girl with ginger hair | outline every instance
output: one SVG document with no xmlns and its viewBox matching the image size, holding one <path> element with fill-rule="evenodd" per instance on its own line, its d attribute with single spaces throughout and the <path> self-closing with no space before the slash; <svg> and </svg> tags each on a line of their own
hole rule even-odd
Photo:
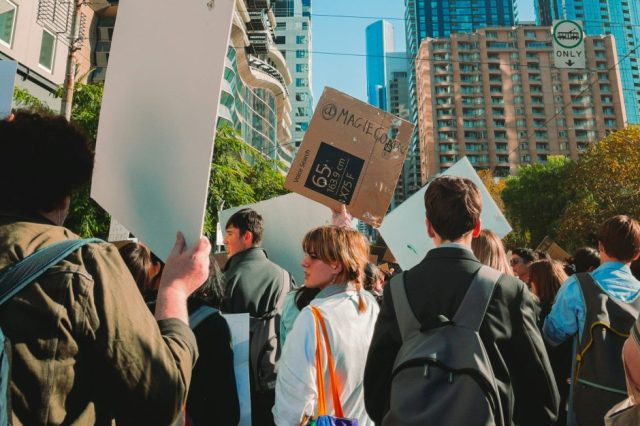
<svg viewBox="0 0 640 426">
<path fill-rule="evenodd" d="M 322 381 L 325 395 L 332 395 L 326 346 L 317 344 L 316 326 L 319 315 L 326 325 L 328 340 L 336 376 L 338 377 L 339 397 L 346 417 L 357 418 L 361 426 L 373 425 L 365 410 L 363 387 L 364 366 L 379 308 L 373 296 L 363 289 L 364 270 L 369 254 L 368 244 L 363 236 L 355 230 L 334 226 L 324 226 L 312 230 L 305 236 L 302 244 L 304 255 L 301 265 L 304 270 L 304 287 L 320 289 L 319 293 L 299 314 L 286 340 L 280 360 L 276 388 L 276 402 L 273 409 L 275 424 L 280 425 L 300 424 L 302 418 L 317 415 L 318 382 Z M 322 371 L 316 371 L 316 353 L 319 348 L 322 361 Z M 338 413 L 332 399 L 328 397 L 327 406 L 330 414 Z"/>
</svg>

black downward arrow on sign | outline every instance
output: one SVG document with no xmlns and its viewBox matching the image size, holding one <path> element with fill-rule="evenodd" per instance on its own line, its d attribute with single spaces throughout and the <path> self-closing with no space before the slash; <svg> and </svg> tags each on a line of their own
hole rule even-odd
<svg viewBox="0 0 640 426">
<path fill-rule="evenodd" d="M 571 61 L 573 60 L 569 60 L 565 62 L 568 66 L 572 66 L 575 62 Z"/>
</svg>

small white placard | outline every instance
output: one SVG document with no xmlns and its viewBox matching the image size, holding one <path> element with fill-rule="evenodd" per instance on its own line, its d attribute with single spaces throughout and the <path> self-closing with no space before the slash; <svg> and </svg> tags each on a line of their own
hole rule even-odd
<svg viewBox="0 0 640 426">
<path fill-rule="evenodd" d="M 239 426 L 251 426 L 251 406 L 249 348 L 250 326 L 249 313 L 241 314 L 224 314 L 223 316 L 227 323 L 231 332 L 235 376 L 239 402 L 240 406 L 240 419 Z"/>
<path fill-rule="evenodd" d="M 432 239 L 428 236 L 425 222 L 426 218 L 424 203 L 424 195 L 428 186 L 426 185 L 385 217 L 379 231 L 392 253 L 403 270 L 409 269 L 422 261 L 429 250 L 435 247 Z M 483 204 L 481 216 L 482 228 L 491 230 L 502 238 L 511 231 L 511 227 L 484 185 L 482 181 L 465 156 L 442 174 L 467 178 L 474 182 L 480 189 Z"/>
<path fill-rule="evenodd" d="M 554 20 L 552 30 L 554 63 L 556 68 L 575 69 L 585 69 L 585 63 L 584 32 L 581 21 L 570 20 Z"/>
</svg>

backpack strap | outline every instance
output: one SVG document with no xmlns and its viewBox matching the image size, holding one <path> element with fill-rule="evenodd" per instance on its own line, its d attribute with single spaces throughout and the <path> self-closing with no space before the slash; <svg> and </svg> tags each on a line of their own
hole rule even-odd
<svg viewBox="0 0 640 426">
<path fill-rule="evenodd" d="M 218 309 L 206 305 L 202 305 L 195 310 L 189 317 L 189 325 L 192 330 L 194 329 L 207 318 L 212 315 L 218 312 Z"/>
<path fill-rule="evenodd" d="M 421 325 L 412 310 L 409 303 L 404 283 L 404 276 L 405 272 L 401 272 L 391 278 L 390 283 L 393 302 L 398 324 L 403 342 L 406 341 L 415 334 L 419 333 L 421 329 Z"/>
<path fill-rule="evenodd" d="M 42 275 L 50 268 L 84 245 L 92 243 L 104 242 L 99 239 L 91 238 L 93 239 L 67 240 L 58 242 L 37 251 L 31 254 L 20 261 L 10 266 L 0 270 L 0 305 L 4 303 L 20 291 L 30 283 L 34 281 Z"/>
<path fill-rule="evenodd" d="M 493 292 L 498 280 L 502 274 L 498 271 L 483 264 L 476 274 L 454 316 L 453 321 L 456 325 L 465 327 L 473 330 L 477 332 L 480 328 L 487 310 Z"/>
</svg>

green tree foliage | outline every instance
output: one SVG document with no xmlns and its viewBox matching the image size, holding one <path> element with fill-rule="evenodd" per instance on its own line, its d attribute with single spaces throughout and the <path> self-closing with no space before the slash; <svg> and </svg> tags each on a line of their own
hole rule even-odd
<svg viewBox="0 0 640 426">
<path fill-rule="evenodd" d="M 280 162 L 267 159 L 255 149 L 244 143 L 237 131 L 229 126 L 222 126 L 217 129 L 214 148 L 214 153 L 209 190 L 207 214 L 205 220 L 205 235 L 214 236 L 218 215 L 217 208 L 223 200 L 225 208 L 262 201 L 289 192 L 284 189 L 284 177 L 278 170 L 283 166 Z"/>
<path fill-rule="evenodd" d="M 575 194 L 568 182 L 575 169 L 575 163 L 562 156 L 550 156 L 545 164 L 537 164 L 524 166 L 520 168 L 516 176 L 508 178 L 501 194 L 505 207 L 506 216 L 514 229 L 514 235 L 510 238 L 515 242 L 533 247 L 540 243 L 545 236 L 556 237 L 558 222 L 567 205 L 574 199 Z"/>
<path fill-rule="evenodd" d="M 636 219 L 640 219 L 640 126 L 632 126 L 616 132 L 588 148 L 579 161 L 568 184 L 575 190 L 576 197 L 574 201 L 568 205 L 558 222 L 558 240 L 563 242 L 570 250 L 583 245 L 594 245 L 596 233 L 601 223 L 610 217 L 619 214 L 626 214 Z"/>
</svg>

